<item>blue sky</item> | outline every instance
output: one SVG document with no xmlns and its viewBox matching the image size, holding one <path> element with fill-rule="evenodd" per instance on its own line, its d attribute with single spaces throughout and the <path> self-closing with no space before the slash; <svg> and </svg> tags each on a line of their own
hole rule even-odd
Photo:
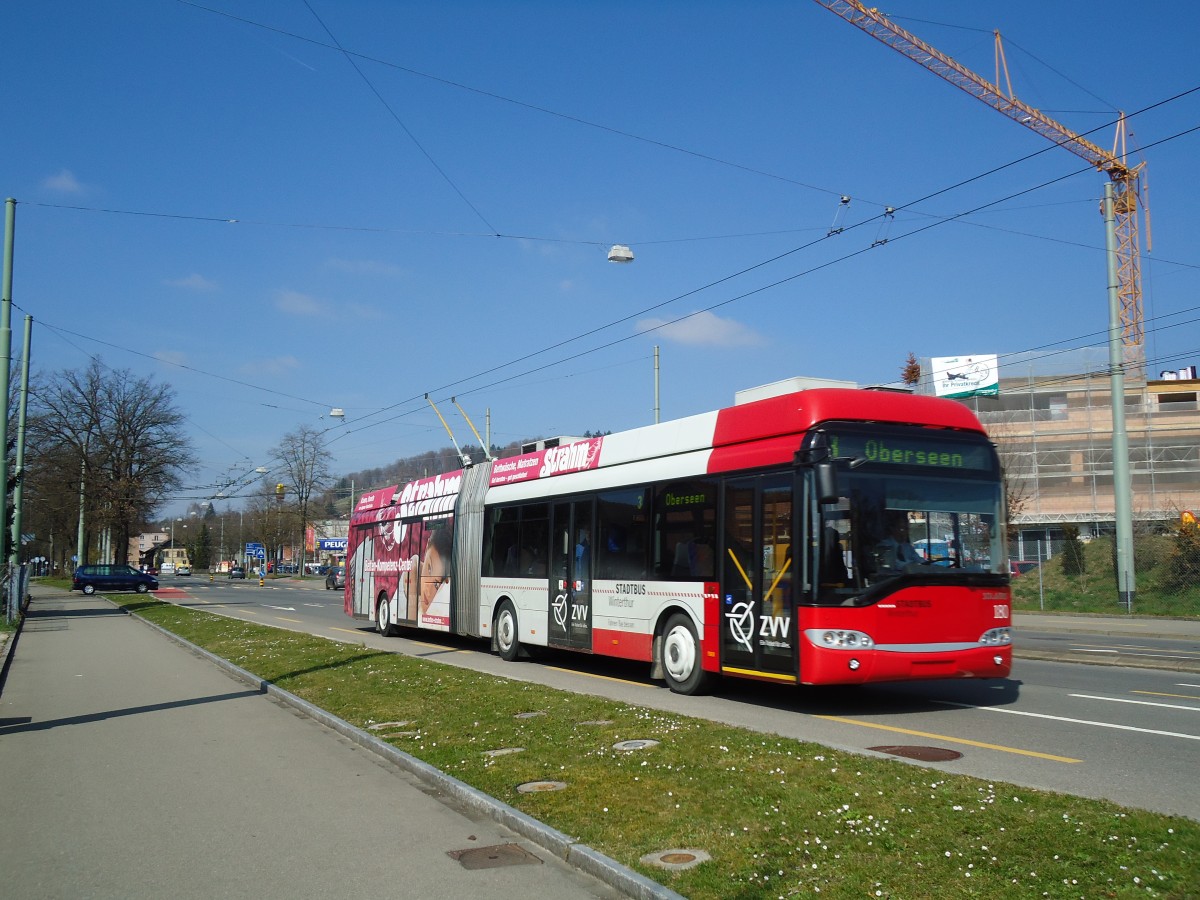
<svg viewBox="0 0 1200 900">
<path fill-rule="evenodd" d="M 42 373 L 85 366 L 90 356 L 173 385 L 201 461 L 178 502 L 205 496 L 226 472 L 262 466 L 281 436 L 301 425 L 328 429 L 337 472 L 345 474 L 449 443 L 423 395 L 438 401 L 461 442 L 474 442 L 450 396 L 496 441 L 634 427 L 654 421 L 653 347 L 660 346 L 662 419 L 728 406 L 737 390 L 799 375 L 893 383 L 906 357 L 987 353 L 1010 354 L 1102 343 L 1108 320 L 1100 176 L 1072 154 L 1047 143 L 812 2 L 363 2 L 359 0 L 129 0 L 115 4 L 45 0 L 0 7 L 5 118 L 0 193 L 18 199 L 14 272 L 14 356 L 19 355 L 23 315 L 34 316 L 32 367 Z M 1107 148 L 1116 108 L 1132 113 L 1200 86 L 1197 20 L 1166 4 L 904 1 L 885 10 L 896 22 L 985 76 L 994 77 L 992 28 L 1001 29 L 1017 96 Z M 1200 125 L 1200 92 L 1133 118 L 1130 126 L 1148 164 L 1154 251 L 1142 233 L 1144 312 L 1151 372 L 1200 362 L 1200 253 L 1195 242 L 1200 132 L 1176 136 Z M 631 265 L 609 264 L 606 250 L 618 242 L 634 249 Z M 326 417 L 331 406 L 345 408 L 344 424 Z"/>
</svg>

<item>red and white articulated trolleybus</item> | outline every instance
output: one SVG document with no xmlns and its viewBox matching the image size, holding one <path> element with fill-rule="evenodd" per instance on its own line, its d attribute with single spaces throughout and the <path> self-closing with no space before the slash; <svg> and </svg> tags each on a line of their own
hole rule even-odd
<svg viewBox="0 0 1200 900">
<path fill-rule="evenodd" d="M 1003 490 L 997 454 L 973 413 L 954 401 L 882 391 L 818 388 L 768 398 L 675 421 L 554 446 L 367 493 L 354 509 L 347 552 L 346 613 L 373 620 L 384 635 L 406 626 L 481 637 L 509 661 L 533 647 L 556 647 L 647 662 L 674 692 L 699 693 L 720 675 L 796 684 L 846 684 L 935 678 L 1006 677 L 1011 667 L 1010 594 L 1003 539 Z"/>
</svg>

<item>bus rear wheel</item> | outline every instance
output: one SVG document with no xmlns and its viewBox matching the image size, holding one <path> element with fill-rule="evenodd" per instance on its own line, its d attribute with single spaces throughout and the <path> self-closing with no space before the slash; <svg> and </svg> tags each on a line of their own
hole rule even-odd
<svg viewBox="0 0 1200 900">
<path fill-rule="evenodd" d="M 511 662 L 518 658 L 519 650 L 518 627 L 516 614 L 511 602 L 506 600 L 501 603 L 496 616 L 494 632 L 498 654 L 502 660 Z"/>
<path fill-rule="evenodd" d="M 660 661 L 667 685 L 674 692 L 686 695 L 701 694 L 711 686 L 711 674 L 702 670 L 700 648 L 695 629 L 689 617 L 677 612 L 668 619 L 660 645 Z"/>
<path fill-rule="evenodd" d="M 397 631 L 395 626 L 390 620 L 389 602 L 385 594 L 381 594 L 377 601 L 376 620 L 376 627 L 379 634 L 385 637 L 391 637 L 396 635 Z"/>
</svg>

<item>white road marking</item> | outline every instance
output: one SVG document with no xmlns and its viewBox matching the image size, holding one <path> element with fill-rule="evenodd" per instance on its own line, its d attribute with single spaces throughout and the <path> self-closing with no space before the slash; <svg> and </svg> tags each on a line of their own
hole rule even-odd
<svg viewBox="0 0 1200 900">
<path fill-rule="evenodd" d="M 1142 728 L 1114 723 L 1093 721 L 1033 712 L 1000 708 L 957 703 L 949 701 L 935 701 L 945 705 L 968 709 L 1008 714 L 1103 728 L 1200 741 L 1200 735 L 1196 735 Z"/>
<path fill-rule="evenodd" d="M 1120 698 L 1103 697 L 1091 695 L 1075 694 L 1071 694 L 1067 696 L 1075 698 L 1105 701 L 1116 703 L 1123 703 L 1195 712 L 1200 712 L 1200 708 L 1171 704 Z"/>
</svg>

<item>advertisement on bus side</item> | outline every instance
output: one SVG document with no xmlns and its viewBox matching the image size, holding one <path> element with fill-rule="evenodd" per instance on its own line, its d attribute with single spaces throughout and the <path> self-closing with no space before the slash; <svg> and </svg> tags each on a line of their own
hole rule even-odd
<svg viewBox="0 0 1200 900">
<path fill-rule="evenodd" d="M 596 437 L 497 461 L 493 466 L 490 481 L 492 487 L 598 468 L 603 437 Z"/>
</svg>

